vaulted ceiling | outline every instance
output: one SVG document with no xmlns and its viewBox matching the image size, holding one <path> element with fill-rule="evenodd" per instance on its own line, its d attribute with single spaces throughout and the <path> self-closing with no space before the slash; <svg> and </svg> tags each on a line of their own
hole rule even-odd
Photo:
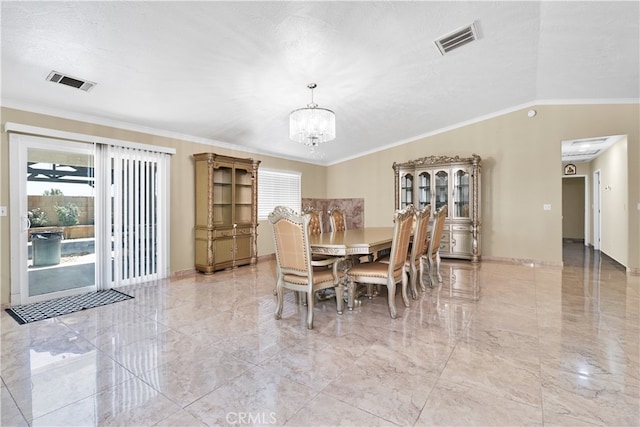
<svg viewBox="0 0 640 427">
<path fill-rule="evenodd" d="M 539 103 L 637 102 L 640 97 L 640 14 L 638 1 L 570 1 L 394 2 L 2 2 L 2 95 L 1 105 L 176 136 L 260 153 L 323 164 L 330 164 L 494 114 Z M 337 138 L 320 146 L 321 155 L 311 156 L 307 147 L 288 139 L 288 114 L 310 102 L 309 82 L 318 84 L 313 101 L 336 112 Z M 442 56 L 433 41 L 474 22 L 479 39 Z M 52 70 L 98 84 L 88 92 L 45 80 Z"/>
</svg>

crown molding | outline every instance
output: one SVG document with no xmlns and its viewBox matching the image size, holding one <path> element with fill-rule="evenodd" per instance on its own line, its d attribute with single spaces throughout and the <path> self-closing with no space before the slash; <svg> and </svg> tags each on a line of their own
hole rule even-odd
<svg viewBox="0 0 640 427">
<path fill-rule="evenodd" d="M 166 130 L 143 126 L 127 122 L 103 118 L 86 114 L 76 113 L 49 107 L 18 102 L 11 100 L 2 99 L 0 102 L 0 107 L 4 107 L 39 114 L 65 119 L 78 121 L 125 130 L 196 143 L 247 153 L 312 164 L 325 166 L 327 165 L 292 156 L 278 155 L 262 150 L 252 149 L 243 146 L 221 141 L 194 136 Z"/>
<path fill-rule="evenodd" d="M 137 132 L 174 139 L 182 140 L 237 151 L 322 166 L 331 166 L 372 154 L 422 139 L 447 132 L 494 118 L 520 110 L 543 105 L 591 105 L 624 104 L 640 104 L 640 98 L 621 98 L 619 99 L 590 99 L 564 100 L 542 99 L 536 100 L 474 118 L 432 131 L 407 138 L 370 150 L 332 162 L 319 162 L 292 156 L 278 155 L 261 150 L 252 149 L 231 143 L 139 125 L 131 123 L 84 114 L 71 112 L 50 107 L 40 106 L 4 99 L 0 100 L 0 106 L 40 114 L 61 118 Z"/>
<path fill-rule="evenodd" d="M 569 100 L 536 100 L 511 107 L 481 116 L 432 131 L 407 138 L 370 150 L 327 164 L 328 166 L 342 163 L 351 160 L 399 146 L 425 138 L 437 135 L 501 116 L 525 109 L 531 108 L 535 106 L 564 105 L 607 105 L 611 104 L 615 105 L 640 104 L 640 98 L 624 98 L 620 99 L 591 99 Z"/>
</svg>

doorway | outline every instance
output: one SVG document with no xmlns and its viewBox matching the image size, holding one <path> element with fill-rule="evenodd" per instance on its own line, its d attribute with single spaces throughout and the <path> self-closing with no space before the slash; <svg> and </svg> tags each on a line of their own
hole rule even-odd
<svg viewBox="0 0 640 427">
<path fill-rule="evenodd" d="M 589 245 L 589 236 L 588 183 L 588 177 L 584 175 L 563 176 L 562 185 L 562 235 L 563 241 L 580 242 L 585 245 Z"/>
<path fill-rule="evenodd" d="M 601 250 L 624 266 L 628 263 L 630 241 L 628 208 L 630 204 L 630 195 L 628 175 L 629 160 L 627 147 L 628 139 L 625 134 L 562 141 L 562 160 L 565 164 L 565 174 L 569 163 L 579 165 L 575 170 L 583 175 L 592 182 L 584 181 L 588 189 L 586 196 L 590 199 L 587 210 L 590 216 L 589 227 L 585 233 L 585 237 L 597 252 Z"/>
<path fill-rule="evenodd" d="M 12 138 L 11 156 L 12 198 L 12 278 L 15 273 L 20 279 L 12 282 L 12 302 L 17 300 L 22 304 L 35 302 L 97 290 L 96 282 L 96 248 L 101 247 L 94 230 L 101 225 L 95 213 L 101 211 L 100 199 L 96 196 L 95 145 L 19 135 Z"/>
</svg>

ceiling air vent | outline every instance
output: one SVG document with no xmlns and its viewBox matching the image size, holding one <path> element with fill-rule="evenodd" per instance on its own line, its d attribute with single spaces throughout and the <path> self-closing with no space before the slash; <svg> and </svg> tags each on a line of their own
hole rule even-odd
<svg viewBox="0 0 640 427">
<path fill-rule="evenodd" d="M 54 71 L 52 71 L 45 80 L 61 84 L 85 91 L 86 92 L 90 91 L 97 83 L 85 80 L 81 80 L 77 78 L 73 77 Z"/>
<path fill-rule="evenodd" d="M 458 29 L 446 35 L 445 35 L 434 41 L 434 42 L 442 56 L 462 46 L 479 39 L 475 23 Z"/>
</svg>

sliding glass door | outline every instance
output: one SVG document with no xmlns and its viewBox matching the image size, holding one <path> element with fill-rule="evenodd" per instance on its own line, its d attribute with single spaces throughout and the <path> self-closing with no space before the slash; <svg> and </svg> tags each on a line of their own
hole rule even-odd
<svg viewBox="0 0 640 427">
<path fill-rule="evenodd" d="M 10 137 L 11 195 L 11 304 L 22 304 L 164 278 L 168 275 L 169 234 L 168 225 L 170 155 L 166 152 L 150 150 L 140 144 L 123 146 L 107 143 L 84 143 L 12 133 Z"/>
<path fill-rule="evenodd" d="M 100 245 L 94 229 L 100 224 L 96 179 L 95 144 L 66 142 L 29 136 L 19 136 L 12 139 L 11 157 L 12 199 L 12 275 L 17 274 L 21 279 L 12 284 L 12 301 L 17 299 L 22 304 L 96 290 L 96 250 Z"/>
</svg>

